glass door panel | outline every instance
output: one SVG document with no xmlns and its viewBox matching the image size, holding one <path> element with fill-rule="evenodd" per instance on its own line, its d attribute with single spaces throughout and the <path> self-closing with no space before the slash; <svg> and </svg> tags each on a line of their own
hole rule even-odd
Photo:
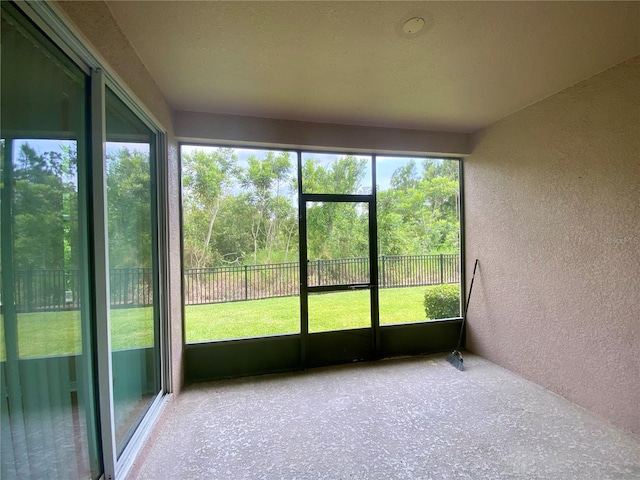
<svg viewBox="0 0 640 480">
<path fill-rule="evenodd" d="M 369 211 L 367 202 L 306 201 L 307 253 L 308 265 L 307 278 L 308 286 L 313 287 L 340 285 L 370 284 L 369 237 Z"/>
<path fill-rule="evenodd" d="M 155 212 L 155 136 L 114 93 L 106 89 L 106 153 L 108 221 L 110 307 L 114 413 L 117 451 L 120 455 L 160 390 L 159 315 L 157 305 L 157 252 Z"/>
<path fill-rule="evenodd" d="M 1 131 L 2 160 L 1 217 L 0 221 L 2 273 L 0 305 L 3 327 L 0 352 L 1 432 L 1 477 L 6 478 L 98 478 L 101 474 L 95 403 L 91 302 L 89 287 L 87 204 L 87 77 L 7 2 L 2 2 Z"/>
<path fill-rule="evenodd" d="M 327 195 L 327 201 L 305 201 L 306 219 L 307 283 L 308 332 L 315 333 L 370 328 L 372 324 L 371 293 L 371 273 L 369 227 L 369 202 L 361 201 L 331 201 L 331 195 Z"/>
</svg>

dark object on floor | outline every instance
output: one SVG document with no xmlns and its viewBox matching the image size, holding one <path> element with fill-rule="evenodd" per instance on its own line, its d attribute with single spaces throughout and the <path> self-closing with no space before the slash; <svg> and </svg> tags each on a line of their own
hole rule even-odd
<svg viewBox="0 0 640 480">
<path fill-rule="evenodd" d="M 478 261 L 476 258 L 473 271 L 472 279 L 463 317 L 461 327 L 459 339 L 456 349 L 446 357 L 447 361 L 456 368 L 461 371 L 464 371 L 463 358 L 460 350 L 463 337 L 464 328 L 468 310 L 470 300 L 474 282 Z"/>
</svg>

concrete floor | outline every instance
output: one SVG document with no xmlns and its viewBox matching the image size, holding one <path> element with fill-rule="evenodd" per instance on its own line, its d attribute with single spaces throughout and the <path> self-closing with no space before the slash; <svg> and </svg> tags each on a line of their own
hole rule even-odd
<svg viewBox="0 0 640 480">
<path fill-rule="evenodd" d="M 133 479 L 543 479 L 640 479 L 640 441 L 579 407 L 477 356 L 465 354 L 465 372 L 460 372 L 445 362 L 443 355 L 397 359 L 319 369 L 302 372 L 197 384 L 186 388 L 173 405 L 166 420 L 151 441 L 152 446 L 143 463 L 135 468 Z"/>
</svg>

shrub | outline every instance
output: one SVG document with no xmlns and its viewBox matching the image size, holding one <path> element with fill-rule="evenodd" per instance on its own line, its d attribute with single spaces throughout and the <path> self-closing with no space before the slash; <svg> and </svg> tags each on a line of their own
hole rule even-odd
<svg viewBox="0 0 640 480">
<path fill-rule="evenodd" d="M 427 287 L 425 292 L 424 305 L 427 319 L 438 319 L 460 317 L 460 284 L 444 284 Z"/>
</svg>

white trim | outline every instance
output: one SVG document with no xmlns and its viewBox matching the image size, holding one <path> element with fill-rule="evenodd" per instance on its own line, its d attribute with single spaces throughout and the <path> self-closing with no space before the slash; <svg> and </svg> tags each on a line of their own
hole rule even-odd
<svg viewBox="0 0 640 480">
<path fill-rule="evenodd" d="M 161 367 L 160 374 L 165 393 L 173 393 L 173 388 L 171 370 L 171 347 L 170 306 L 169 250 L 168 221 L 169 203 L 168 186 L 168 147 L 166 134 L 159 132 L 156 136 L 156 175 L 157 183 L 156 194 L 157 206 L 158 258 L 163 258 L 167 261 L 158 263 L 159 287 L 158 295 L 159 299 L 158 307 L 160 318 L 160 343 Z"/>
<path fill-rule="evenodd" d="M 106 129 L 105 106 L 105 86 L 102 70 L 93 70 L 91 77 L 91 133 L 92 143 L 91 166 L 91 182 L 92 190 L 91 208 L 93 229 L 91 239 L 93 246 L 92 252 L 94 297 L 95 307 L 94 316 L 97 352 L 99 420 L 101 429 L 102 452 L 105 480 L 114 480 L 116 470 L 116 451 L 114 414 L 112 384 L 112 369 L 110 319 L 109 255 L 108 246 L 108 217 L 106 197 Z"/>
<path fill-rule="evenodd" d="M 149 437 L 153 428 L 161 416 L 168 401 L 168 395 L 164 394 L 161 391 L 155 398 L 127 445 L 119 457 L 116 469 L 116 479 L 126 478 L 134 464 L 142 448 Z"/>
</svg>

